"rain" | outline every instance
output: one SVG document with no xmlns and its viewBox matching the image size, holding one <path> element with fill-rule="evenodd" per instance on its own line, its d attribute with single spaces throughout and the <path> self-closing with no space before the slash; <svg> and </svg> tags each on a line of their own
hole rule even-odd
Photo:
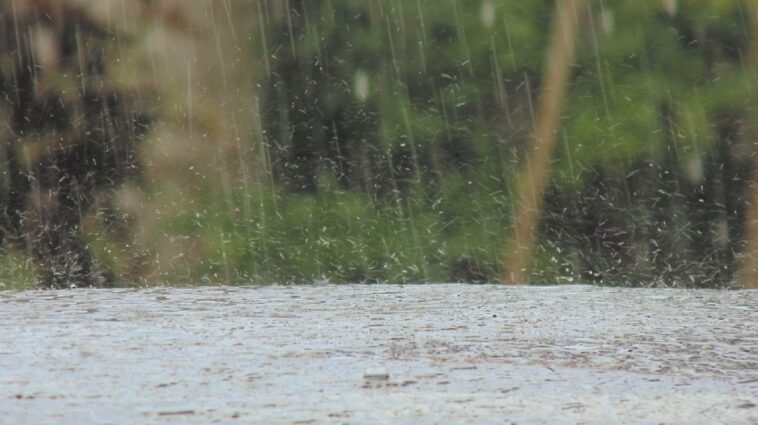
<svg viewBox="0 0 758 425">
<path fill-rule="evenodd" d="M 469 337 L 478 342 L 440 359 L 423 349 L 399 364 L 391 351 L 341 347 L 353 371 L 313 375 L 343 392 L 347 377 L 370 371 L 371 391 L 392 391 L 398 367 L 409 381 L 422 382 L 413 368 L 457 367 L 477 356 L 478 371 L 497 367 L 503 359 L 486 350 L 489 336 L 477 333 L 470 314 L 491 299 L 495 317 L 529 321 L 507 305 L 512 296 L 526 309 L 534 299 L 546 303 L 534 311 L 549 322 L 575 307 L 579 323 L 555 325 L 567 332 L 579 329 L 591 340 L 595 318 L 608 327 L 612 346 L 622 351 L 625 322 L 595 317 L 587 296 L 654 333 L 674 335 L 681 319 L 698 317 L 703 340 L 721 344 L 719 316 L 731 321 L 731 347 L 711 350 L 717 361 L 706 370 L 680 359 L 654 370 L 634 364 L 628 378 L 645 388 L 648 376 L 663 373 L 671 386 L 687 378 L 706 389 L 714 381 L 715 400 L 742 400 L 734 405 L 713 407 L 735 424 L 755 421 L 756 320 L 758 271 L 758 109 L 751 104 L 758 91 L 758 1 L 602 0 L 198 0 L 0 0 L 0 303 L 4 322 L 22 320 L 11 332 L 46 343 L 42 358 L 55 358 L 56 322 L 43 305 L 66 312 L 66 301 L 119 315 L 130 308 L 165 315 L 155 296 L 187 301 L 187 323 L 202 323 L 207 299 L 224 298 L 216 313 L 229 321 L 259 294 L 269 315 L 276 305 L 300 318 L 300 292 L 356 316 L 367 310 L 389 322 L 399 312 L 356 300 L 386 292 L 416 300 L 408 329 L 426 329 L 421 314 L 428 296 L 462 319 L 467 330 L 459 332 L 453 323 L 436 330 L 448 348 Z M 507 373 L 525 379 L 523 370 L 546 365 L 582 382 L 617 389 L 623 374 L 605 380 L 597 375 L 623 369 L 596 352 L 572 363 L 565 358 L 586 340 L 563 341 L 552 357 L 541 350 L 558 336 L 532 337 L 507 361 Z M 37 375 L 26 369 L 24 378 L 0 372 L 0 410 L 14 409 L 14 422 L 23 422 L 24 385 L 62 374 L 53 368 Z M 0 347 L 0 369 L 9 370 L 33 351 L 32 346 Z M 516 396 L 545 404 L 558 387 L 535 384 Z M 413 400 L 427 407 L 448 398 L 425 384 Z M 338 340 L 360 331 L 339 321 L 322 331 Z M 82 331 L 81 344 L 110 347 L 112 340 Z M 33 422 L 86 421 L 75 413 L 33 418 Z M 659 421 L 711 422 L 708 415 L 658 417 Z M 590 408 L 566 421 L 597 420 L 600 400 Z M 301 322 L 283 343 L 298 353 L 297 334 L 309 334 Z M 728 359 L 739 359 L 740 368 L 722 374 L 708 374 Z M 136 338 L 143 319 L 132 316 L 122 338 Z M 671 348 L 692 361 L 698 349 L 684 342 Z M 484 378 L 483 395 L 505 389 L 497 379 Z M 309 419 L 300 414 L 268 417 L 276 423 Z M 43 320 L 36 337 L 24 331 L 23 321 L 34 322 Z M 671 303 L 648 311 L 644 305 L 660 295 Z M 171 350 L 194 342 L 166 334 Z M 621 421 L 656 419 L 631 409 Z M 203 409 L 172 406 L 179 419 Z M 384 422 L 353 412 L 349 423 Z M 481 414 L 506 414 L 483 404 L 471 408 Z M 511 420 L 528 423 L 549 419 L 517 414 Z M 407 420 L 398 408 L 385 398 L 379 404 Z M 645 341 L 638 326 L 625 343 Z M 76 326 L 93 318 L 76 313 L 69 318 Z M 119 354 L 94 348 L 96 360 Z M 650 324 L 637 323 L 639 313 L 649 315 Z M 544 398 L 535 398 L 540 388 L 553 388 Z M 476 394 L 476 385 L 461 384 L 461 389 Z M 45 409 L 66 409 L 55 403 L 42 403 Z M 122 409 L 118 421 L 135 421 Z M 264 316 L 238 323 L 244 328 Z M 390 322 L 388 332 L 404 333 Z M 475 382 L 478 372 L 463 373 Z"/>
<path fill-rule="evenodd" d="M 755 147 L 752 121 L 754 4 L 742 0 L 683 6 L 677 1 L 619 2 L 589 1 L 543 2 L 445 1 L 433 6 L 427 1 L 210 1 L 187 8 L 177 1 L 29 2 L 3 1 L 3 98 L 2 239 L 3 285 L 7 288 L 221 284 L 253 284 L 327 282 L 584 283 L 627 286 L 734 288 L 755 286 L 755 213 L 751 207 Z"/>
</svg>

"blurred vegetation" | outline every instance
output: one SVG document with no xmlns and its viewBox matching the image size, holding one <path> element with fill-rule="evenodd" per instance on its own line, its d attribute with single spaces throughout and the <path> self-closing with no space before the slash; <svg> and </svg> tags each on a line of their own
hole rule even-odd
<svg viewBox="0 0 758 425">
<path fill-rule="evenodd" d="M 118 189 L 110 208 L 132 218 L 127 229 L 109 229 L 95 204 L 81 224 L 96 259 L 124 281 L 137 283 L 252 282 L 498 282 L 503 249 L 510 234 L 513 192 L 534 125 L 534 106 L 540 90 L 553 1 L 457 0 L 271 0 L 243 5 L 231 1 L 200 7 L 195 21 L 190 6 L 170 8 L 171 2 L 144 2 L 163 11 L 157 20 L 145 12 L 131 17 L 139 31 L 113 32 L 112 42 L 133 58 L 128 65 L 113 65 L 113 82 L 152 67 L 151 82 L 159 94 L 143 102 L 153 102 L 157 123 L 140 147 L 141 178 Z M 530 281 L 541 283 L 587 282 L 620 285 L 733 286 L 745 239 L 746 199 L 755 161 L 755 36 L 752 3 L 746 1 L 590 0 L 583 2 L 580 40 L 560 132 L 561 146 L 553 163 Z M 195 57 L 152 48 L 171 36 L 188 44 Z"/>
<path fill-rule="evenodd" d="M 136 95 L 130 87 L 110 77 L 111 61 L 108 57 L 117 41 L 113 33 L 79 9 L 41 1 L 32 1 L 19 5 L 4 0 L 0 5 L 0 95 L 4 102 L 0 115 L 3 121 L 2 181 L 4 189 L 0 195 L 0 244 L 5 262 L 22 252 L 28 254 L 38 266 L 40 283 L 46 287 L 101 286 L 113 283 L 108 271 L 99 268 L 81 231 L 85 215 L 95 203 L 101 207 L 96 214 L 109 217 L 102 224 L 115 230 L 123 224 L 111 206 L 111 189 L 137 175 L 136 145 L 148 128 L 151 118 L 142 112 Z M 29 267 L 18 267 L 23 272 Z"/>
</svg>

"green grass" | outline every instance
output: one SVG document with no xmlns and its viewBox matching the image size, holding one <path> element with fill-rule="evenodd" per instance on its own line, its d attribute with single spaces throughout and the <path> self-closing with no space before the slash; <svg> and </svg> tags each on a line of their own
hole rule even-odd
<svg viewBox="0 0 758 425">
<path fill-rule="evenodd" d="M 37 283 L 37 269 L 33 262 L 23 255 L 15 251 L 9 250 L 0 255 L 0 290 L 23 290 L 36 288 Z"/>
</svg>

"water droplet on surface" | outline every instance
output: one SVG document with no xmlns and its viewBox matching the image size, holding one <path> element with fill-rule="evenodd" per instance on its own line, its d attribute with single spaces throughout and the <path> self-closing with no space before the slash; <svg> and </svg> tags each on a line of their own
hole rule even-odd
<svg viewBox="0 0 758 425">
<path fill-rule="evenodd" d="M 381 386 L 387 384 L 389 380 L 389 371 L 384 368 L 371 368 L 365 370 L 363 377 L 364 377 L 364 387 L 370 387 Z"/>
</svg>

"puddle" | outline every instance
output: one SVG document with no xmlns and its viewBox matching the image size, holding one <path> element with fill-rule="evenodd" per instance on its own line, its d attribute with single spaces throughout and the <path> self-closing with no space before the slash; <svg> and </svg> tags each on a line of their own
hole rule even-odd
<svg viewBox="0 0 758 425">
<path fill-rule="evenodd" d="M 585 287 L 510 287 L 450 285 L 343 285 L 246 288 L 148 289 L 136 291 L 102 290 L 3 293 L 2 297 L 0 351 L 0 424 L 31 423 L 310 423 L 411 423 L 415 425 L 470 422 L 565 423 L 758 423 L 758 291 L 680 291 Z"/>
</svg>

